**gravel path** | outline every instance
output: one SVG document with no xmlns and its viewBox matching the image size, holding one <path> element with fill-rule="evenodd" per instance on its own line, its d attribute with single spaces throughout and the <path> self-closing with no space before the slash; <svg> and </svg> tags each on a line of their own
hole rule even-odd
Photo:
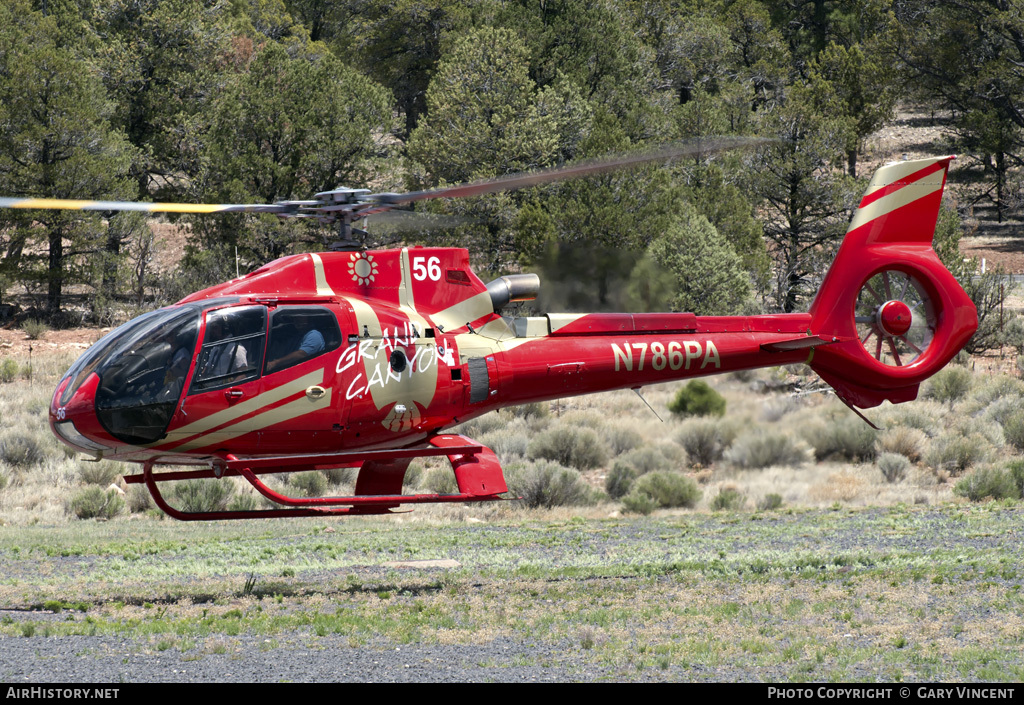
<svg viewBox="0 0 1024 705">
<path fill-rule="evenodd" d="M 270 640 L 245 636 L 231 639 L 230 653 L 205 653 L 201 658 L 172 649 L 160 651 L 132 640 L 104 637 L 34 637 L 3 640 L 0 658 L 0 682 L 15 683 L 63 682 L 67 683 L 202 682 L 532 682 L 590 681 L 606 676 L 570 652 L 549 644 L 525 644 L 502 638 L 488 644 L 437 646 L 416 645 L 351 648 L 343 637 L 298 638 L 270 648 Z M 541 660 L 545 665 L 532 665 Z"/>
</svg>

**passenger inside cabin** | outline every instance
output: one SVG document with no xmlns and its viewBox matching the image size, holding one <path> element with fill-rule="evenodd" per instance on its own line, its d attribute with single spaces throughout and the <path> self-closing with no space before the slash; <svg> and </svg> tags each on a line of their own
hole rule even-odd
<svg viewBox="0 0 1024 705">
<path fill-rule="evenodd" d="M 321 354 L 326 348 L 326 342 L 323 334 L 315 325 L 314 317 L 309 311 L 298 310 L 293 312 L 288 312 L 288 319 L 292 326 L 294 332 L 290 333 L 291 343 L 289 347 L 290 351 L 275 359 L 268 361 L 267 371 L 271 372 L 288 367 Z"/>
</svg>

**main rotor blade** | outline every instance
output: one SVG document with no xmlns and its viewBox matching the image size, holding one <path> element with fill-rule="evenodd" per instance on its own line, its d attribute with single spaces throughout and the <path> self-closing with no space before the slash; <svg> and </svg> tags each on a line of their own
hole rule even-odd
<svg viewBox="0 0 1024 705">
<path fill-rule="evenodd" d="M 667 161 L 676 158 L 721 152 L 733 149 L 755 147 L 773 141 L 767 138 L 728 137 L 677 143 L 646 152 L 614 156 L 609 158 L 584 162 L 569 166 L 552 168 L 535 172 L 511 175 L 488 180 L 404 194 L 388 193 L 373 194 L 368 197 L 385 207 L 436 198 L 469 197 L 523 188 L 556 181 L 585 177 L 631 166 Z"/>
<path fill-rule="evenodd" d="M 238 212 L 288 213 L 296 212 L 299 206 L 307 202 L 268 204 L 201 204 L 104 201 L 39 198 L 0 198 L 0 208 L 27 209 L 48 209 L 102 211 L 127 211 L 181 213 L 215 213 Z"/>
<path fill-rule="evenodd" d="M 478 223 L 478 219 L 466 216 L 426 213 L 404 210 L 387 210 L 369 215 L 369 223 L 374 233 L 395 232 L 410 232 L 448 228 L 453 228 Z"/>
</svg>

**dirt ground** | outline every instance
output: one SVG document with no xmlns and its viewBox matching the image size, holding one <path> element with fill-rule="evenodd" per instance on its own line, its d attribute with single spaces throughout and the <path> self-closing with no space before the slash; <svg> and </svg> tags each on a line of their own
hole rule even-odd
<svg viewBox="0 0 1024 705">
<path fill-rule="evenodd" d="M 31 340 L 20 328 L 0 328 L 0 356 L 12 356 L 19 359 L 27 359 L 31 351 L 31 355 L 52 355 L 62 353 L 79 354 L 86 349 L 94 342 L 111 330 L 110 328 L 99 329 L 90 327 L 81 327 L 59 330 L 49 330 L 36 340 Z"/>
</svg>

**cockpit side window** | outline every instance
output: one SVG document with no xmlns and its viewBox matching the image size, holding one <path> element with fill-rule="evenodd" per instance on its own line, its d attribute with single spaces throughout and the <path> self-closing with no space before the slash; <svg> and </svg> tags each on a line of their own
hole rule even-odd
<svg viewBox="0 0 1024 705">
<path fill-rule="evenodd" d="M 271 316 L 271 327 L 265 373 L 270 373 L 282 370 L 336 349 L 341 345 L 341 336 L 336 316 L 330 311 L 321 307 L 289 307 L 278 308 Z"/>
<path fill-rule="evenodd" d="M 266 337 L 266 309 L 262 306 L 247 306 L 215 310 L 207 313 L 204 340 L 189 393 L 194 394 L 238 384 L 258 378 L 260 374 Z"/>
</svg>

